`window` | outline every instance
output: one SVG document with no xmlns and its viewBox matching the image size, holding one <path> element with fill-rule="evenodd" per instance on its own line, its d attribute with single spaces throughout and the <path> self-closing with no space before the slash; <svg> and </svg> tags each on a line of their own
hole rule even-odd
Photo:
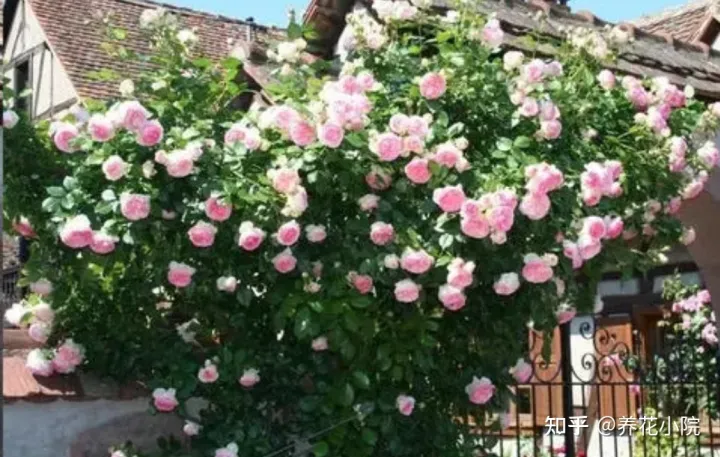
<svg viewBox="0 0 720 457">
<path fill-rule="evenodd" d="M 14 70 L 14 78 L 15 86 L 14 88 L 16 96 L 16 110 L 28 110 L 30 103 L 30 99 L 29 95 L 19 97 L 22 93 L 31 87 L 30 76 L 30 60 L 26 60 L 17 65 Z"/>
</svg>

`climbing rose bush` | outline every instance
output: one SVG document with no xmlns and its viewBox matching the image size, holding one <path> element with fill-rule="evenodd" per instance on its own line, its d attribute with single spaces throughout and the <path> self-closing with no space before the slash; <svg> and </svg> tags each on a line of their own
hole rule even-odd
<svg viewBox="0 0 720 457">
<path fill-rule="evenodd" d="M 641 383 L 645 385 L 654 384 L 659 387 L 644 392 L 649 403 L 667 417 L 691 413 L 697 415 L 703 414 L 713 418 L 718 418 L 718 406 L 711 384 L 717 381 L 717 362 L 716 358 L 718 343 L 715 315 L 711 306 L 711 297 L 709 291 L 693 286 L 686 286 L 677 276 L 669 280 L 665 281 L 663 295 L 669 304 L 663 319 L 658 323 L 665 333 L 665 346 L 653 359 L 645 361 L 635 357 L 629 361 L 637 373 Z M 668 388 L 671 384 L 677 388 Z"/>
<path fill-rule="evenodd" d="M 28 367 L 39 376 L 78 368 L 147 385 L 152 412 L 184 417 L 189 451 L 169 446 L 164 454 L 225 457 L 264 456 L 280 449 L 309 449 L 317 456 L 469 456 L 483 447 L 475 434 L 478 426 L 498 428 L 513 396 L 507 386 L 532 375 L 527 359 L 527 326 L 544 332 L 591 308 L 597 282 L 605 269 L 633 269 L 653 264 L 662 248 L 693 237 L 673 216 L 685 201 L 699 195 L 719 154 L 703 138 L 717 126 L 720 109 L 696 102 L 691 88 L 677 88 L 662 78 L 646 81 L 602 70 L 627 37 L 617 30 L 607 35 L 575 29 L 567 41 L 553 43 L 557 61 L 511 49 L 498 19 L 460 10 L 441 17 L 402 2 L 375 2 L 381 23 L 362 11 L 349 16 L 349 32 L 341 44 L 348 56 L 337 75 L 323 62 L 306 64 L 302 28 L 292 25 L 290 40 L 270 49 L 275 81 L 266 94 L 272 105 L 255 104 L 246 114 L 233 108 L 249 94 L 236 82 L 242 61 L 231 57 L 217 64 L 197 55 L 196 36 L 160 10 L 143 14 L 143 27 L 153 40 L 152 69 L 138 81 L 121 83 L 122 97 L 108 106 L 91 102 L 57 122 L 39 124 L 36 134 L 25 118 L 6 113 L 8 186 L 6 216 L 20 234 L 34 241 L 24 281 L 34 287 L 28 302 L 13 307 L 7 317 L 49 345 L 28 359 Z M 34 311 L 41 301 L 55 315 L 49 321 Z M 116 55 L 133 54 L 115 42 Z"/>
</svg>

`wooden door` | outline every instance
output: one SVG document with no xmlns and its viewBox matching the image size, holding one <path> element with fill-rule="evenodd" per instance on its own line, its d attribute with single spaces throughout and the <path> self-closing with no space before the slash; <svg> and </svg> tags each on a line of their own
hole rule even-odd
<svg viewBox="0 0 720 457">
<path fill-rule="evenodd" d="M 597 397 L 590 399 L 597 401 L 598 410 L 597 411 L 598 417 L 610 416 L 617 420 L 622 417 L 636 416 L 636 398 L 629 388 L 634 382 L 633 375 L 625 366 L 624 362 L 628 356 L 632 355 L 633 347 L 633 335 L 632 324 L 630 316 L 601 318 L 597 320 L 594 338 L 595 356 L 597 362 L 595 380 L 597 386 L 591 393 Z"/>
<path fill-rule="evenodd" d="M 546 336 L 542 333 L 531 330 L 529 336 L 530 357 L 534 365 L 534 374 L 527 388 L 530 394 L 529 399 L 534 422 L 538 426 L 544 426 L 548 417 L 556 418 L 563 417 L 563 379 L 561 369 L 561 341 L 559 328 L 555 328 L 552 335 L 551 347 L 549 359 L 545 359 L 542 354 Z"/>
</svg>

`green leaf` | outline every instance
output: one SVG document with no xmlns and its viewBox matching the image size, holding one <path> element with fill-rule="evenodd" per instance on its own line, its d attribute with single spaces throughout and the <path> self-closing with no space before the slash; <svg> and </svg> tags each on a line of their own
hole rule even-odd
<svg viewBox="0 0 720 457">
<path fill-rule="evenodd" d="M 290 25 L 287 30 L 287 34 L 288 38 L 292 40 L 300 38 L 302 38 L 303 31 L 301 26 L 295 22 L 291 24 Z"/>
<path fill-rule="evenodd" d="M 317 457 L 323 457 L 327 455 L 329 451 L 329 446 L 326 442 L 322 441 L 317 443 L 313 446 L 313 454 Z"/>
<path fill-rule="evenodd" d="M 125 29 L 112 27 L 114 28 L 111 29 L 111 33 L 114 39 L 119 40 L 125 40 L 127 37 L 127 33 Z"/>
<path fill-rule="evenodd" d="M 342 392 L 341 400 L 341 404 L 348 407 L 352 406 L 355 396 L 354 390 L 350 384 L 345 384 L 344 388 Z"/>
<path fill-rule="evenodd" d="M 498 150 L 506 152 L 511 150 L 513 145 L 513 141 L 508 138 L 503 137 L 499 139 L 496 143 L 496 148 L 497 146 Z"/>
<path fill-rule="evenodd" d="M 377 434 L 374 430 L 367 428 L 365 428 L 362 432 L 362 441 L 371 446 L 375 446 L 377 442 L 378 438 Z"/>
<path fill-rule="evenodd" d="M 446 233 L 441 236 L 439 240 L 439 245 L 440 243 L 441 248 L 446 249 L 453 245 L 454 240 L 453 236 L 450 234 Z"/>
<path fill-rule="evenodd" d="M 370 385 L 370 380 L 368 376 L 364 372 L 360 371 L 356 371 L 352 374 L 354 385 L 360 389 L 368 389 Z"/>
<path fill-rule="evenodd" d="M 50 196 L 58 198 L 61 198 L 65 196 L 66 192 L 62 187 L 58 187 L 54 186 L 53 187 L 49 187 L 47 188 L 47 192 Z"/>
<path fill-rule="evenodd" d="M 493 158 L 502 159 L 506 158 L 507 157 L 507 153 L 501 150 L 495 150 L 491 155 Z"/>
<path fill-rule="evenodd" d="M 294 332 L 295 336 L 299 339 L 303 339 L 309 335 L 311 326 L 311 314 L 309 308 L 303 308 L 297 313 L 295 321 Z"/>
<path fill-rule="evenodd" d="M 111 189 L 106 189 L 106 190 L 102 192 L 101 197 L 103 201 L 110 202 L 116 200 L 116 196 L 113 190 Z"/>
<path fill-rule="evenodd" d="M 516 147 L 520 149 L 524 149 L 529 147 L 532 145 L 532 141 L 529 137 L 525 136 L 520 136 L 515 139 L 513 145 Z"/>
<path fill-rule="evenodd" d="M 63 181 L 63 186 L 68 190 L 72 190 L 76 188 L 78 184 L 78 182 L 76 178 L 70 176 L 66 176 Z"/>
</svg>

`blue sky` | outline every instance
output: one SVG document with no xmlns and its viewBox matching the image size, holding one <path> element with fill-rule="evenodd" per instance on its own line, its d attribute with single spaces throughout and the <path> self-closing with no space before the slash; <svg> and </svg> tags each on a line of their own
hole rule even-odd
<svg viewBox="0 0 720 457">
<path fill-rule="evenodd" d="M 268 25 L 287 26 L 287 18 L 286 13 L 289 7 L 294 7 L 300 15 L 310 0 L 164 0 L 168 2 L 200 10 L 214 12 L 242 19 L 253 16 L 257 22 Z M 569 4 L 575 11 L 584 10 L 591 11 L 601 18 L 614 22 L 636 18 L 644 14 L 658 12 L 667 7 L 684 4 L 685 0 L 570 0 Z"/>
</svg>

